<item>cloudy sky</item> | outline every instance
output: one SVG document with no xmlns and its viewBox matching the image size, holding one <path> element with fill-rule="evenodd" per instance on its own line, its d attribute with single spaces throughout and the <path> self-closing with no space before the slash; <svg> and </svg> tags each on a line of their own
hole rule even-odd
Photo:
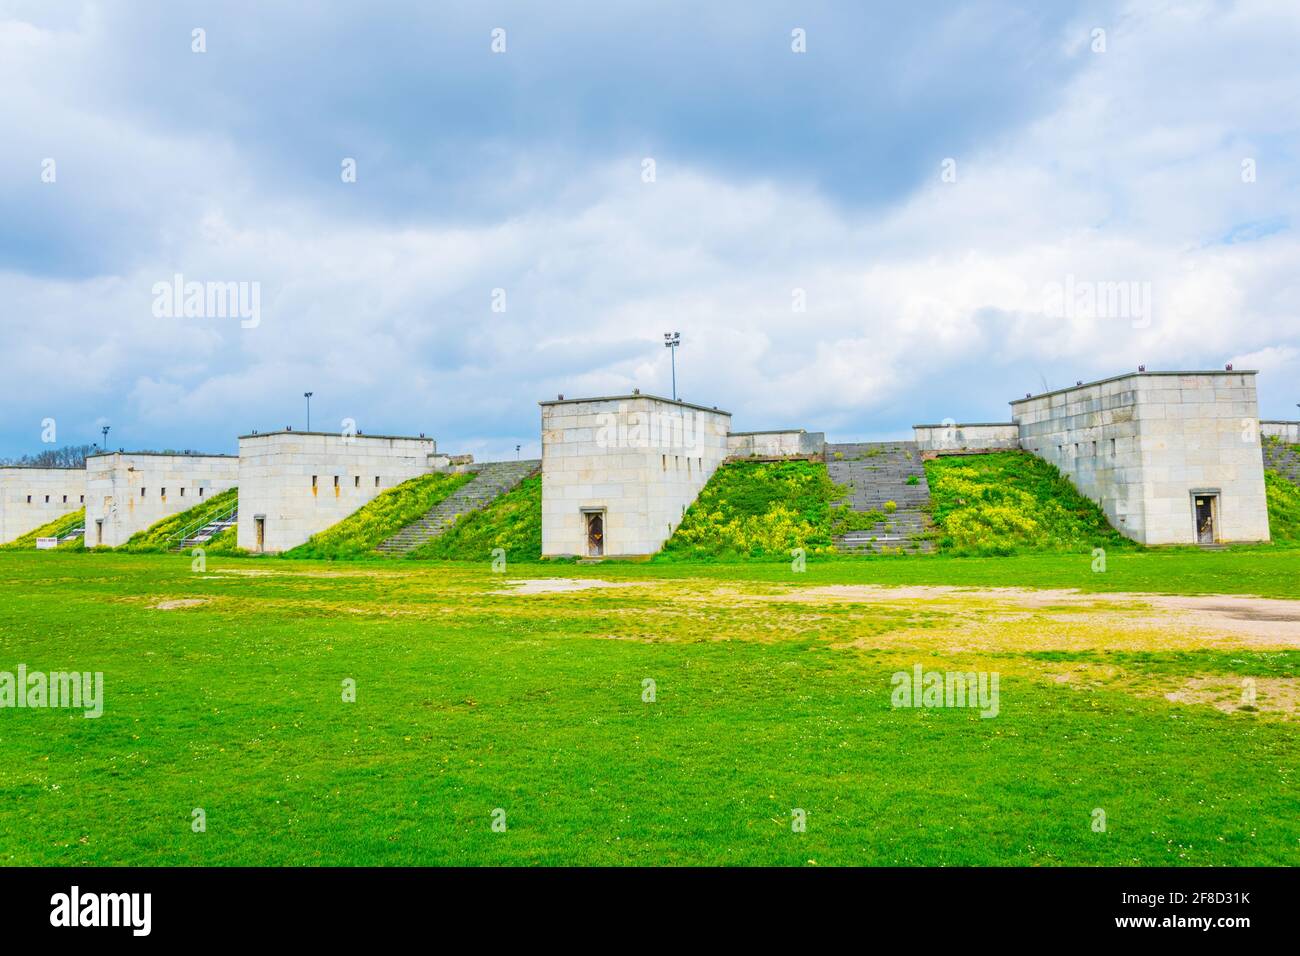
<svg viewBox="0 0 1300 956">
<path fill-rule="evenodd" d="M 800 426 L 843 440 L 904 436 L 914 421 L 1006 421 L 1009 398 L 1137 368 L 1258 367 L 1262 417 L 1295 418 L 1300 397 L 1300 3 L 1276 2 L 924 3 L 611 2 L 100 2 L 0 0 L 0 456 L 42 451 L 42 419 L 55 418 L 59 445 L 94 441 L 109 423 L 112 446 L 234 451 L 238 433 L 306 424 L 302 392 L 313 390 L 312 427 L 331 430 L 350 417 L 367 433 L 433 434 L 443 449 L 488 458 L 538 450 L 539 398 L 671 389 L 664 331 L 681 331 L 677 384 L 684 399 L 731 409 L 736 430 Z M 163 315 L 156 289 L 179 274 L 186 283 L 245 283 L 260 296 L 256 323 L 218 314 Z"/>
</svg>

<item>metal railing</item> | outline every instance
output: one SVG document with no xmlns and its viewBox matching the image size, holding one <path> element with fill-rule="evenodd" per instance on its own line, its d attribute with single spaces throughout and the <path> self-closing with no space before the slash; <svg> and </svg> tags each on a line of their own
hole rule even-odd
<svg viewBox="0 0 1300 956">
<path fill-rule="evenodd" d="M 169 536 L 165 540 L 166 548 L 179 547 L 194 532 L 199 531 L 210 525 L 228 521 L 237 518 L 238 501 L 234 505 L 220 514 L 208 517 Z"/>
</svg>

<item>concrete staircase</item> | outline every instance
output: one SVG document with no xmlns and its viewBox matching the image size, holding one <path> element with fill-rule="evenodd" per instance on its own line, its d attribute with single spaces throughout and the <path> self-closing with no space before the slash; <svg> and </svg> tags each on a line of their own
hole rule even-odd
<svg viewBox="0 0 1300 956">
<path fill-rule="evenodd" d="M 1300 485 L 1300 446 L 1290 445 L 1284 443 L 1274 444 L 1265 438 L 1262 444 L 1265 469 L 1274 470 L 1280 473 L 1294 484 Z"/>
<path fill-rule="evenodd" d="M 851 488 L 850 493 L 839 504 L 849 504 L 855 512 L 885 511 L 885 502 L 896 502 L 897 510 L 869 529 L 837 536 L 833 541 L 837 549 L 847 553 L 896 551 L 925 552 L 933 551 L 933 542 L 926 536 L 933 528 L 927 509 L 931 499 L 919 448 L 915 442 L 881 442 L 871 443 L 826 444 L 825 459 L 830 478 L 837 484 Z M 907 481 L 914 476 L 918 480 L 912 485 Z"/>
<path fill-rule="evenodd" d="M 408 553 L 433 538 L 440 536 L 463 515 L 482 508 L 503 494 L 515 488 L 526 478 L 538 472 L 541 466 L 541 460 L 514 461 L 481 463 L 468 467 L 475 477 L 432 508 L 423 516 L 380 544 L 377 549 L 381 553 L 394 555 Z"/>
</svg>

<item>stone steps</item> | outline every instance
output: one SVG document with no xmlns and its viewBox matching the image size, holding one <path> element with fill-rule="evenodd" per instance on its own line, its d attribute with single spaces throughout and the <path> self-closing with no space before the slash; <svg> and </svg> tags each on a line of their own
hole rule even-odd
<svg viewBox="0 0 1300 956">
<path fill-rule="evenodd" d="M 428 511 L 425 515 L 406 526 L 378 546 L 377 551 L 386 554 L 404 554 L 441 535 L 463 515 L 481 509 L 502 495 L 518 486 L 524 479 L 536 473 L 541 467 L 540 460 L 514 461 L 483 463 L 471 466 L 469 470 L 475 474 L 474 478 Z"/>
<path fill-rule="evenodd" d="M 836 549 L 848 553 L 880 552 L 897 550 L 928 553 L 934 549 L 930 536 L 933 527 L 928 511 L 930 496 L 920 451 L 915 442 L 872 442 L 859 443 L 826 444 L 825 457 L 829 477 L 837 484 L 850 488 L 849 494 L 838 503 L 847 504 L 857 513 L 886 512 L 885 503 L 893 501 L 897 509 L 868 529 L 850 532 L 834 537 Z M 917 481 L 910 485 L 907 480 L 914 477 Z"/>
<path fill-rule="evenodd" d="M 186 536 L 177 544 L 171 547 L 171 552 L 182 552 L 195 546 L 203 544 L 237 524 L 238 516 L 237 512 L 231 512 L 228 516 L 209 523 L 196 531 L 191 535 Z"/>
</svg>

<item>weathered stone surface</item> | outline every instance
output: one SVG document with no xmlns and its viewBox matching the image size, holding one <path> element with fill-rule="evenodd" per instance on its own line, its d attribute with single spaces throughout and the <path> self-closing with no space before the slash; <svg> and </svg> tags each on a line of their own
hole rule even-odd
<svg viewBox="0 0 1300 956">
<path fill-rule="evenodd" d="M 424 438 L 285 432 L 240 436 L 238 473 L 239 495 L 238 547 L 251 551 L 279 552 L 293 548 L 356 511 L 380 493 L 411 478 L 431 472 L 430 457 L 437 451 L 434 439 Z M 259 549 L 257 519 L 263 522 L 263 537 Z"/>
<path fill-rule="evenodd" d="M 587 512 L 604 511 L 604 556 L 644 556 L 657 552 L 720 463 L 727 457 L 730 413 L 647 395 L 542 402 L 543 556 L 588 555 Z"/>
<path fill-rule="evenodd" d="M 119 452 L 101 454 L 87 459 L 85 472 L 86 516 L 85 544 L 89 547 L 99 546 L 116 547 L 124 543 L 134 534 L 171 515 L 188 509 L 236 484 L 239 462 L 234 455 L 175 455 Z"/>
<path fill-rule="evenodd" d="M 83 506 L 86 487 L 86 474 L 83 468 L 39 468 L 19 466 L 0 467 L 0 544 L 10 542 L 33 530 Z"/>
<path fill-rule="evenodd" d="M 1261 541 L 1269 538 L 1254 372 L 1218 372 L 1136 373 L 1012 402 L 1013 419 L 1020 428 L 1020 446 L 1055 464 L 1085 495 L 1098 502 L 1115 528 L 1143 544 L 1196 544 L 1195 494 L 1217 494 L 1216 541 Z"/>
</svg>

